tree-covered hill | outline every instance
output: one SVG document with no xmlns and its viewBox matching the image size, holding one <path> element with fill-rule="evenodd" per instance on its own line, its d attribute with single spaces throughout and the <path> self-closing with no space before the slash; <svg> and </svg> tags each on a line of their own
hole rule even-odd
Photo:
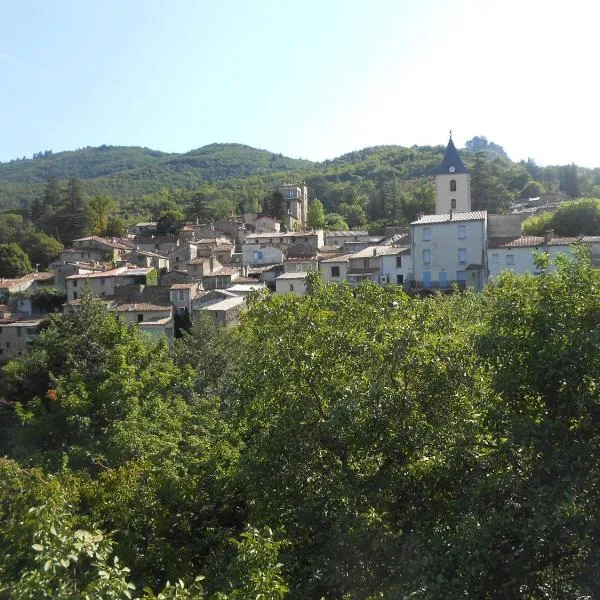
<svg viewBox="0 0 600 600">
<path fill-rule="evenodd" d="M 309 168 L 314 164 L 310 161 L 290 158 L 241 144 L 212 144 L 182 154 L 168 153 L 137 147 L 105 146 L 84 148 L 79 150 L 57 153 L 48 152 L 36 154 L 33 159 L 22 159 L 0 164 L 0 206 L 13 207 L 30 202 L 33 197 L 40 194 L 47 179 L 52 176 L 62 180 L 73 178 L 81 179 L 87 194 L 107 194 L 119 199 L 154 193 L 164 187 L 191 189 L 202 183 L 255 176 L 284 171 L 298 171 Z"/>
<path fill-rule="evenodd" d="M 138 147 L 104 146 L 54 154 L 49 151 L 37 154 L 32 158 L 0 164 L 0 210 L 23 209 L 29 217 L 32 207 L 44 202 L 44 187 L 49 177 L 58 177 L 63 187 L 70 178 L 80 179 L 82 192 L 89 197 L 105 195 L 115 199 L 122 219 L 145 218 L 156 212 L 151 206 L 166 208 L 165 202 L 185 212 L 187 218 L 208 217 L 222 218 L 248 210 L 268 212 L 274 200 L 268 196 L 283 181 L 305 181 L 309 189 L 309 201 L 319 198 L 326 212 L 329 228 L 366 227 L 376 231 L 387 225 L 406 225 L 419 213 L 433 210 L 435 193 L 433 183 L 434 175 L 443 158 L 445 146 L 377 146 L 354 151 L 320 163 L 291 158 L 245 145 L 228 143 L 208 145 L 182 154 L 171 154 Z M 545 192 L 560 191 L 570 197 L 600 197 L 600 169 L 587 169 L 571 165 L 541 167 L 532 160 L 515 162 L 510 160 L 500 145 L 478 136 L 467 142 L 461 158 L 470 169 L 473 208 L 499 212 L 508 211 L 511 201 Z"/>
</svg>

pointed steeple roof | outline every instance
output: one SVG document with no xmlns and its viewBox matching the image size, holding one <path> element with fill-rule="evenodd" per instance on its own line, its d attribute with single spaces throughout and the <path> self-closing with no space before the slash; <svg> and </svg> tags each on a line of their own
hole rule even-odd
<svg viewBox="0 0 600 600">
<path fill-rule="evenodd" d="M 468 173 L 468 170 L 463 163 L 455 146 L 451 136 L 450 138 L 445 153 L 443 161 L 437 171 L 437 174 L 449 174 Z"/>
</svg>

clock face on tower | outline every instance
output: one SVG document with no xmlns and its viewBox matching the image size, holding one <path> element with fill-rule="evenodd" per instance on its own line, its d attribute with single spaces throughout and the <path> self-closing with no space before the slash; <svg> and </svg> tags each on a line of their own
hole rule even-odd
<svg viewBox="0 0 600 600">
<path fill-rule="evenodd" d="M 455 167 L 454 166 L 450 166 L 449 168 L 449 172 L 452 173 L 456 172 L 455 171 Z"/>
</svg>

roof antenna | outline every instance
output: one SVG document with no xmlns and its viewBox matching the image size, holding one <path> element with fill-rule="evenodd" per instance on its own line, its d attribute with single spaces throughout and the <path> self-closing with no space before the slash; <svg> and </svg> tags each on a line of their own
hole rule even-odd
<svg viewBox="0 0 600 600">
<path fill-rule="evenodd" d="M 449 129 L 449 138 L 452 139 L 452 129 Z"/>
</svg>

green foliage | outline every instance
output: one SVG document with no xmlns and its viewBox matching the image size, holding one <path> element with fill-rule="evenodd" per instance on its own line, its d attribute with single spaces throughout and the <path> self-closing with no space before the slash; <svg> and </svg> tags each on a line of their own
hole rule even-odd
<svg viewBox="0 0 600 600">
<path fill-rule="evenodd" d="M 573 237 L 581 235 L 600 235 L 600 199 L 588 198 L 575 201 L 563 202 L 558 207 L 555 213 L 543 213 L 526 219 L 522 225 L 522 233 L 528 235 L 542 235 L 549 230 L 553 230 L 557 235 Z"/>
<path fill-rule="evenodd" d="M 519 198 L 524 199 L 531 198 L 535 198 L 541 196 L 545 191 L 543 186 L 540 182 L 534 181 L 529 181 L 521 190 L 519 193 Z"/>
<path fill-rule="evenodd" d="M 6 244 L 0 244 L 0 277 L 13 278 L 17 278 L 32 272 L 33 270 L 31 263 L 26 253 L 15 243 L 10 243 Z"/>
<path fill-rule="evenodd" d="M 307 219 L 307 226 L 311 229 L 322 229 L 326 227 L 327 223 L 325 212 L 322 204 L 320 200 L 314 199 L 310 204 L 308 208 Z"/>
<path fill-rule="evenodd" d="M 567 202 L 560 204 L 553 218 L 553 226 L 556 232 L 562 235 L 568 236 L 585 235 L 595 235 L 600 234 L 600 202 L 596 199 L 583 199 L 579 201 Z"/>
<path fill-rule="evenodd" d="M 185 216 L 181 210 L 173 208 L 164 212 L 158 217 L 156 231 L 158 235 L 176 234 L 183 225 L 185 221 Z"/>
<path fill-rule="evenodd" d="M 521 228 L 522 235 L 527 235 L 542 236 L 548 231 L 554 228 L 554 214 L 549 212 L 544 212 L 528 218 L 522 223 Z"/>
<path fill-rule="evenodd" d="M 325 285 L 317 273 L 308 275 L 306 296 L 253 294 L 239 327 L 223 330 L 204 318 L 170 347 L 124 326 L 98 302 L 85 297 L 76 313 L 53 316 L 30 352 L 3 367 L 2 452 L 11 457 L 0 461 L 0 597 L 112 598 L 138 594 L 145 598 L 210 598 L 220 600 L 255 598 L 424 598 L 438 600 L 517 598 L 532 600 L 595 597 L 599 594 L 600 452 L 600 275 L 582 250 L 573 258 L 559 257 L 551 270 L 547 254 L 537 256 L 538 276 L 501 275 L 480 294 L 469 291 L 420 299 L 408 297 L 400 287 Z"/>
<path fill-rule="evenodd" d="M 108 196 L 104 195 L 96 195 L 88 200 L 90 212 L 90 233 L 93 235 L 105 235 L 108 228 L 110 213 L 117 208 L 116 202 Z"/>
<path fill-rule="evenodd" d="M 475 156 L 474 162 L 471 171 L 471 197 L 473 210 L 486 210 L 492 213 L 503 213 L 508 207 L 508 205 L 512 198 L 510 191 L 503 185 L 494 168 L 494 164 L 489 162 L 483 152 L 478 152 Z"/>
<path fill-rule="evenodd" d="M 146 278 L 146 285 L 151 286 L 159 285 L 158 284 L 158 272 L 156 268 L 153 268 L 147 273 Z"/>
<path fill-rule="evenodd" d="M 62 306 L 66 301 L 67 297 L 65 293 L 50 286 L 36 288 L 30 295 L 31 304 L 36 313 L 45 313 L 56 312 L 60 310 Z"/>
<path fill-rule="evenodd" d="M 50 236 L 40 232 L 31 231 L 22 238 L 20 244 L 21 248 L 28 254 L 30 261 L 33 265 L 38 265 L 42 270 L 48 267 L 48 265 L 58 257 L 63 248 L 62 244 L 56 239 Z"/>
</svg>

